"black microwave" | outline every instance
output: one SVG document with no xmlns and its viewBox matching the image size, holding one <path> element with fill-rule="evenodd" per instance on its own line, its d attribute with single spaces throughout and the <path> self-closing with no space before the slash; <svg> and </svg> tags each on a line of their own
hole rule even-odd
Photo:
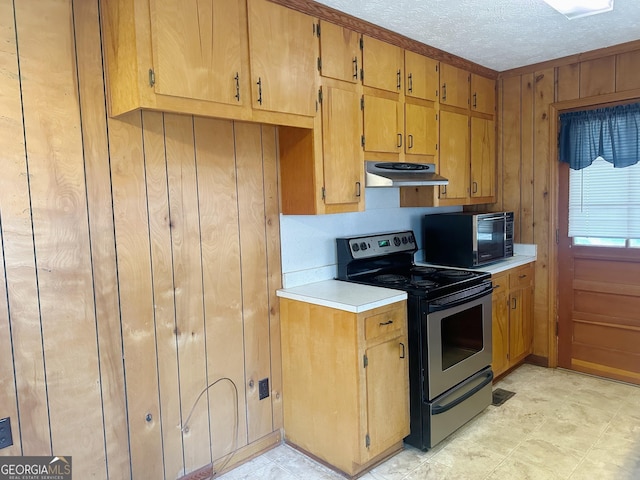
<svg viewBox="0 0 640 480">
<path fill-rule="evenodd" d="M 466 212 L 449 213 L 425 215 L 423 221 L 423 240 L 424 258 L 427 263 L 470 268 L 489 264 L 513 256 L 513 247 L 514 217 L 513 212 L 496 212 L 488 213 Z"/>
</svg>

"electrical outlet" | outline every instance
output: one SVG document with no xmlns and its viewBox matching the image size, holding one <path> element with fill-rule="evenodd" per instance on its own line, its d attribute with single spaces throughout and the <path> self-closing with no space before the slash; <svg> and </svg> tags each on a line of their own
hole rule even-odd
<svg viewBox="0 0 640 480">
<path fill-rule="evenodd" d="M 13 445 L 12 434 L 11 430 L 10 417 L 5 417 L 7 418 L 0 419 L 0 449 L 2 449 Z"/>
<path fill-rule="evenodd" d="M 266 378 L 259 381 L 259 400 L 269 397 L 269 380 L 270 379 Z"/>
</svg>

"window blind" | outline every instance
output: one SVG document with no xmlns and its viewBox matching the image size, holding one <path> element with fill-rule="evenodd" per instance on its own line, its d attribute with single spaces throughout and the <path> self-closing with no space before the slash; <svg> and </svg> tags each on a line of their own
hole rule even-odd
<svg viewBox="0 0 640 480">
<path fill-rule="evenodd" d="M 616 168 L 599 156 L 589 167 L 579 170 L 570 169 L 569 200 L 569 237 L 591 237 L 633 239 L 640 239 L 640 163 L 622 168 Z"/>
</svg>

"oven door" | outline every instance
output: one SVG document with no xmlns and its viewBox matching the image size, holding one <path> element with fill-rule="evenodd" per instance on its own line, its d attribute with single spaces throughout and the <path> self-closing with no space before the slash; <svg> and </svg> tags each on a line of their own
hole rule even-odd
<svg viewBox="0 0 640 480">
<path fill-rule="evenodd" d="M 423 361 L 427 368 L 425 386 L 427 399 L 431 400 L 457 385 L 491 364 L 492 358 L 492 334 L 491 330 L 492 320 L 491 298 L 492 288 L 473 287 L 470 291 L 470 295 L 461 302 L 460 298 L 465 292 L 460 292 L 450 304 L 430 304 L 426 319 L 426 347 L 423 351 L 425 357 Z M 471 293 L 480 290 L 478 293 Z"/>
</svg>

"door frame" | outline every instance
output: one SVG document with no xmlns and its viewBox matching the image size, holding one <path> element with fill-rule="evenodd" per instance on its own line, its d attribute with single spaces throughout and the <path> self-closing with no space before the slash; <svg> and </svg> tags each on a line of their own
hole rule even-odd
<svg viewBox="0 0 640 480">
<path fill-rule="evenodd" d="M 640 89 L 626 91 L 551 103 L 549 107 L 550 133 L 549 137 L 550 187 L 549 238 L 549 263 L 552 267 L 549 273 L 549 287 L 548 350 L 549 354 L 548 361 L 548 366 L 554 368 L 558 366 L 558 332 L 559 268 L 558 260 L 559 222 L 558 202 L 559 196 L 560 164 L 558 160 L 558 152 L 559 114 L 569 111 L 610 106 L 636 101 L 640 101 Z"/>
</svg>

